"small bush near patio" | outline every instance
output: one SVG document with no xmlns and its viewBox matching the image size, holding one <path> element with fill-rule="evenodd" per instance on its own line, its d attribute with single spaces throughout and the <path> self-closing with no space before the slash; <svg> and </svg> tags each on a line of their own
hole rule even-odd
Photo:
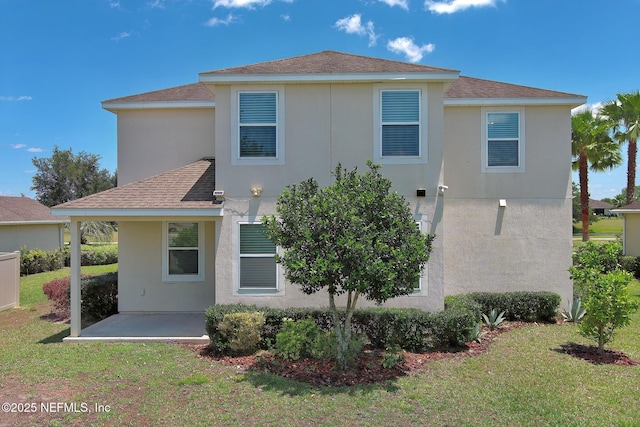
<svg viewBox="0 0 640 427">
<path fill-rule="evenodd" d="M 118 284 L 117 271 L 96 276 L 91 276 L 83 275 L 81 279 L 81 286 L 82 314 L 87 316 L 94 320 L 100 320 L 117 313 L 117 294 Z M 43 292 L 53 303 L 52 308 L 60 318 L 67 318 L 70 314 L 70 277 L 63 277 L 65 278 L 56 279 L 43 285 Z"/>
<path fill-rule="evenodd" d="M 261 331 L 265 321 L 264 315 L 260 312 L 239 312 L 226 314 L 223 318 L 222 322 L 219 323 L 218 328 L 227 341 L 229 350 L 235 355 L 247 355 L 255 353 L 260 347 L 261 339 Z"/>
<path fill-rule="evenodd" d="M 69 255 L 68 248 L 62 249 L 57 249 L 53 251 L 44 251 L 36 248 L 28 250 L 24 246 L 20 251 L 20 275 L 26 275 L 35 274 L 43 272 L 58 270 L 68 265 L 68 259 Z"/>
</svg>

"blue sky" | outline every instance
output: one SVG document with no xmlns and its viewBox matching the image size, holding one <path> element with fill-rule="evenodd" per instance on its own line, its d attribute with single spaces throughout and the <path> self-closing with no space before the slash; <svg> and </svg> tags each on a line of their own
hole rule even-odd
<svg viewBox="0 0 640 427">
<path fill-rule="evenodd" d="M 617 92 L 640 90 L 640 57 L 637 53 L 638 33 L 631 17 L 640 16 L 640 0 L 208 0 L 0 0 L 0 195 L 36 195 L 30 190 L 34 157 L 49 157 L 54 146 L 101 155 L 101 166 L 113 171 L 116 167 L 116 116 L 100 108 L 102 100 L 196 82 L 200 72 L 329 50 L 333 50 L 456 69 L 464 75 L 586 95 L 591 105 L 614 98 Z M 626 185 L 626 165 L 611 172 L 591 174 L 590 192 L 594 198 L 613 197 Z"/>
</svg>

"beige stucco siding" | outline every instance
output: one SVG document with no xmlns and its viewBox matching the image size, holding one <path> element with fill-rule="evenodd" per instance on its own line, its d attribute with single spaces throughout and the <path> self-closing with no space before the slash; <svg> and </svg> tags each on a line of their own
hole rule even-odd
<svg viewBox="0 0 640 427">
<path fill-rule="evenodd" d="M 163 221 L 119 221 L 119 227 L 119 289 L 118 308 L 120 312 L 137 312 L 142 311 L 157 312 L 201 311 L 215 303 L 215 223 L 211 221 L 205 223 L 205 279 L 201 282 L 162 282 L 162 234 Z M 166 218 L 168 221 L 183 222 L 191 219 Z"/>
<path fill-rule="evenodd" d="M 640 213 L 626 213 L 623 215 L 624 219 L 624 245 L 625 255 L 632 256 L 640 256 Z"/>
<path fill-rule="evenodd" d="M 572 297 L 572 285 L 567 271 L 571 264 L 572 241 L 571 237 L 570 158 L 570 107 L 528 107 L 524 108 L 525 132 L 525 173 L 482 173 L 481 142 L 482 111 L 480 107 L 446 107 L 445 112 L 445 164 L 444 181 L 449 187 L 445 195 L 445 293 L 450 294 L 477 291 L 547 290 L 559 293 L 565 301 Z M 506 202 L 506 207 L 498 207 L 501 199 Z"/>
<path fill-rule="evenodd" d="M 205 157 L 214 157 L 214 138 L 215 126 L 214 109 L 177 109 L 123 110 L 118 112 L 118 185 L 122 185 L 180 167 Z"/>
<path fill-rule="evenodd" d="M 19 251 L 24 245 L 28 249 L 37 248 L 46 251 L 52 251 L 64 246 L 64 224 L 20 224 L 18 225 L 0 225 L 0 252 L 8 252 Z"/>
</svg>

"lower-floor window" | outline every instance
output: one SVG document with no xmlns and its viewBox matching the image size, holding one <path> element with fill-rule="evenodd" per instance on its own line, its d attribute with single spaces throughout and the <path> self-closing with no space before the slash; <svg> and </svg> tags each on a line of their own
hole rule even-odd
<svg viewBox="0 0 640 427">
<path fill-rule="evenodd" d="M 163 267 L 163 279 L 166 281 L 199 281 L 204 280 L 204 251 L 203 244 L 204 224 L 197 222 L 167 222 L 164 227 L 163 238 L 164 242 Z"/>
<path fill-rule="evenodd" d="M 240 265 L 240 289 L 254 290 L 263 289 L 277 289 L 277 271 L 275 259 L 276 248 L 275 244 L 264 235 L 265 227 L 261 224 L 240 224 L 240 257 L 239 261 Z"/>
</svg>

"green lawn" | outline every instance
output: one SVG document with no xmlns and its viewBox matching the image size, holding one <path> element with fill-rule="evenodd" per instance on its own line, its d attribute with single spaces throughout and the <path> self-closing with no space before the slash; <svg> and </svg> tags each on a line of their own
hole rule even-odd
<svg viewBox="0 0 640 427">
<path fill-rule="evenodd" d="M 607 218 L 605 217 L 596 222 L 592 223 L 589 227 L 590 234 L 595 237 L 599 235 L 608 236 L 614 236 L 621 235 L 623 230 L 623 220 L 621 217 L 617 217 Z M 582 227 L 580 223 L 574 225 L 574 229 L 577 230 L 577 234 L 580 234 Z"/>
<path fill-rule="evenodd" d="M 557 350 L 568 342 L 591 344 L 570 325 L 532 325 L 500 335 L 484 355 L 430 362 L 418 375 L 378 385 L 331 388 L 320 388 L 258 372 L 242 372 L 234 366 L 200 357 L 184 346 L 165 344 L 88 343 L 64 344 L 59 341 L 70 332 L 68 324 L 50 323 L 39 318 L 48 308 L 33 301 L 36 311 L 14 309 L 0 314 L 0 393 L 2 402 L 17 403 L 66 402 L 86 403 L 91 412 L 44 412 L 40 410 L 32 414 L 1 414 L 0 419 L 11 425 L 169 425 L 235 426 L 352 425 L 356 426 L 399 425 L 502 426 L 640 426 L 640 366 L 593 365 Z M 632 326 L 622 330 L 610 346 L 640 360 L 640 314 L 634 314 Z M 38 287 L 33 276 L 22 282 L 25 288 Z M 634 283 L 631 290 L 634 298 L 640 299 L 640 284 Z M 95 412 L 95 404 L 101 405 L 102 412 Z"/>
</svg>

